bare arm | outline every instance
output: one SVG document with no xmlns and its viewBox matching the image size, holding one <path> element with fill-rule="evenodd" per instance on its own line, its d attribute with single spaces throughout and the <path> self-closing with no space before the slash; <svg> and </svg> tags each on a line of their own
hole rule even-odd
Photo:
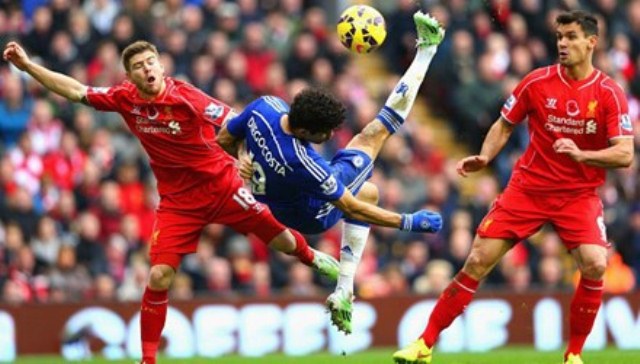
<svg viewBox="0 0 640 364">
<path fill-rule="evenodd" d="M 467 157 L 459 161 L 456 167 L 458 172 L 461 176 L 466 177 L 468 172 L 475 172 L 486 167 L 496 156 L 500 152 L 507 142 L 513 131 L 515 126 L 502 117 L 499 117 L 493 124 L 487 134 L 483 143 L 480 154 Z"/>
<path fill-rule="evenodd" d="M 239 153 L 239 148 L 243 145 L 243 140 L 235 137 L 227 129 L 224 125 L 219 131 L 216 138 L 216 142 L 229 154 L 238 159 Z"/>
<path fill-rule="evenodd" d="M 83 101 L 87 93 L 87 86 L 70 77 L 50 70 L 31 61 L 22 47 L 14 42 L 9 42 L 5 48 L 3 55 L 4 59 L 12 63 L 21 70 L 29 74 L 46 88 L 51 91 L 66 98 L 71 101 L 76 102 Z"/>
<path fill-rule="evenodd" d="M 634 154 L 634 145 L 633 138 L 620 138 L 611 140 L 611 146 L 601 150 L 583 150 L 579 149 L 573 140 L 566 138 L 562 138 L 555 141 L 553 147 L 557 153 L 567 155 L 575 161 L 581 163 L 596 167 L 607 168 L 625 168 L 630 166 L 633 160 Z"/>
<path fill-rule="evenodd" d="M 493 160 L 496 156 L 503 148 L 507 142 L 513 131 L 515 126 L 500 116 L 491 127 L 486 136 L 482 146 L 480 155 L 486 157 L 489 161 Z"/>
<path fill-rule="evenodd" d="M 402 219 L 400 214 L 387 210 L 372 204 L 361 201 L 355 198 L 349 190 L 345 190 L 345 192 L 338 200 L 331 202 L 344 213 L 346 217 L 356 220 L 380 226 L 400 228 Z"/>
</svg>

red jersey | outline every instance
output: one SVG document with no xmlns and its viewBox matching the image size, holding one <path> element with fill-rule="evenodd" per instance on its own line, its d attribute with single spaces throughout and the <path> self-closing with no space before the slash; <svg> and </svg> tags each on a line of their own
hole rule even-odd
<svg viewBox="0 0 640 364">
<path fill-rule="evenodd" d="M 558 138 L 571 138 L 581 150 L 599 150 L 607 148 L 610 140 L 617 138 L 633 138 L 632 126 L 628 111 L 627 101 L 624 92 L 618 84 L 598 69 L 594 70 L 590 76 L 583 80 L 577 81 L 571 79 L 564 74 L 564 68 L 559 64 L 532 71 L 523 79 L 502 107 L 501 116 L 510 123 L 517 124 L 528 118 L 530 144 L 515 165 L 510 183 L 532 192 L 577 192 L 598 187 L 604 183 L 606 169 L 591 166 L 573 161 L 569 156 L 559 154 L 554 151 L 553 144 Z"/>
<path fill-rule="evenodd" d="M 215 126 L 220 126 L 230 113 L 230 107 L 207 95 L 190 84 L 166 77 L 166 90 L 152 100 L 142 99 L 133 83 L 126 81 L 119 85 L 107 88 L 90 87 L 87 92 L 88 103 L 99 110 L 118 112 L 124 119 L 130 130 L 137 136 L 150 159 L 150 165 L 156 177 L 160 196 L 179 193 L 206 182 L 221 190 L 219 195 L 224 196 L 231 194 L 222 192 L 232 187 L 231 181 L 237 178 L 234 161 L 215 141 Z"/>
</svg>

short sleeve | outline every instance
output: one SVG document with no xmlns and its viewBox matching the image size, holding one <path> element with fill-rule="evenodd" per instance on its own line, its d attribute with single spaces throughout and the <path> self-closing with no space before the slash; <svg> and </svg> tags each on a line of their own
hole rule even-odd
<svg viewBox="0 0 640 364">
<path fill-rule="evenodd" d="M 120 111 L 120 105 L 119 98 L 126 89 L 123 84 L 111 87 L 88 87 L 87 92 L 87 98 L 89 105 L 100 111 Z"/>
<path fill-rule="evenodd" d="M 549 67 L 545 68 L 539 69 L 533 71 L 524 77 L 514 90 L 510 97 L 505 102 L 501 110 L 501 116 L 509 122 L 513 124 L 517 124 L 525 120 L 531 106 L 530 94 L 532 84 L 548 75 L 550 71 Z"/>
<path fill-rule="evenodd" d="M 627 100 L 623 90 L 619 85 L 613 82 L 608 82 L 602 85 L 606 93 L 610 96 L 605 98 L 605 117 L 607 129 L 607 135 L 608 139 L 623 137 L 633 137 L 633 128 L 631 119 L 629 113 Z"/>
<path fill-rule="evenodd" d="M 334 201 L 339 199 L 344 193 L 345 188 L 344 184 L 333 175 L 331 169 L 325 160 L 312 150 L 307 149 L 304 145 L 299 142 L 294 140 L 294 146 L 299 164 L 295 168 L 298 181 L 296 185 L 304 186 L 306 192 L 317 199 L 327 201 Z"/>
<path fill-rule="evenodd" d="M 523 82 L 521 82 L 514 91 L 505 102 L 502 107 L 501 112 L 502 117 L 512 124 L 517 124 L 521 122 L 526 118 L 528 106 L 527 97 L 528 99 L 528 93 L 525 87 Z"/>
<path fill-rule="evenodd" d="M 230 134 L 237 138 L 244 139 L 246 135 L 245 130 L 246 125 L 253 111 L 256 107 L 260 101 L 260 99 L 258 99 L 246 106 L 242 113 L 232 118 L 227 122 L 226 127 Z"/>
<path fill-rule="evenodd" d="M 230 107 L 222 102 L 210 96 L 193 86 L 189 85 L 184 85 L 179 91 L 182 97 L 184 97 L 192 108 L 196 117 L 200 118 L 202 116 L 204 121 L 219 127 L 223 125 L 227 118 L 233 114 Z"/>
</svg>

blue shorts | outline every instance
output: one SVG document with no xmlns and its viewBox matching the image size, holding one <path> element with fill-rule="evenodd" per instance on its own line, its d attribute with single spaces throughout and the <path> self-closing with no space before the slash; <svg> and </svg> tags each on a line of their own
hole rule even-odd
<svg viewBox="0 0 640 364">
<path fill-rule="evenodd" d="M 319 234 L 333 227 L 343 216 L 343 212 L 330 203 L 323 200 L 314 199 L 310 199 L 307 206 L 294 209 L 281 210 L 272 207 L 272 212 L 280 222 L 305 234 Z M 367 154 L 359 150 L 353 149 L 341 149 L 334 157 L 330 163 L 333 175 L 348 188 L 354 196 L 359 192 L 363 184 L 371 177 L 373 168 L 373 162 Z"/>
</svg>

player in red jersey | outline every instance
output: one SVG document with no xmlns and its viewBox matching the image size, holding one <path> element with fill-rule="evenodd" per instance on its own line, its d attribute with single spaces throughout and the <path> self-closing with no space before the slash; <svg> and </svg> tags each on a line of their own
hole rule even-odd
<svg viewBox="0 0 640 364">
<path fill-rule="evenodd" d="M 531 236 L 547 222 L 553 226 L 574 258 L 581 273 L 581 279 L 570 306 L 570 337 L 564 357 L 565 364 L 582 364 L 581 352 L 602 301 L 603 274 L 607 265 L 607 243 L 601 202 L 595 189 L 604 183 L 606 169 L 628 167 L 632 162 L 634 152 L 632 128 L 624 92 L 613 80 L 592 65 L 593 52 L 598 40 L 598 27 L 595 17 L 581 11 L 572 11 L 558 16 L 556 33 L 560 64 L 535 70 L 524 78 L 504 105 L 500 116 L 488 132 L 479 155 L 467 157 L 458 162 L 457 171 L 462 176 L 485 168 L 504 146 L 516 125 L 528 118 L 530 145 L 515 165 L 510 182 L 479 226 L 473 246 L 464 266 L 440 297 L 420 338 L 394 354 L 395 363 L 430 363 L 433 347 L 441 331 L 448 327 L 470 302 L 481 280 L 516 243 Z"/>
<path fill-rule="evenodd" d="M 8 43 L 3 54 L 3 58 L 29 74 L 48 89 L 74 102 L 82 102 L 99 110 L 119 112 L 133 133 L 137 136 L 150 158 L 150 164 L 158 182 L 158 189 L 161 199 L 156 216 L 156 223 L 150 243 L 151 268 L 149 281 L 143 297 L 141 312 L 141 335 L 144 364 L 154 364 L 168 305 L 167 293 L 183 256 L 195 251 L 203 227 L 210 223 L 224 224 L 243 234 L 252 233 L 276 249 L 296 256 L 303 262 L 335 280 L 339 269 L 337 261 L 328 255 L 310 249 L 302 235 L 287 228 L 276 220 L 266 206 L 257 202 L 248 190 L 243 188 L 243 181 L 239 176 L 232 157 L 225 153 L 216 143 L 214 126 L 220 126 L 232 113 L 228 106 L 208 96 L 190 84 L 164 76 L 164 68 L 159 62 L 157 49 L 151 43 L 140 41 L 130 45 L 124 50 L 121 58 L 128 78 L 122 84 L 109 88 L 88 87 L 65 75 L 54 72 L 32 62 L 20 45 L 14 42 Z"/>
</svg>

